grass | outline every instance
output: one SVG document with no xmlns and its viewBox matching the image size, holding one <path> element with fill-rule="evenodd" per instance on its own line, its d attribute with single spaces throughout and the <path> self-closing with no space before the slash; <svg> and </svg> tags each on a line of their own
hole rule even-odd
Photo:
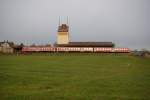
<svg viewBox="0 0 150 100">
<path fill-rule="evenodd" d="M 31 55 L 0 55 L 0 100 L 150 100 L 150 59 L 134 57 L 130 56 L 101 55 L 93 54 L 33 54 Z"/>
</svg>

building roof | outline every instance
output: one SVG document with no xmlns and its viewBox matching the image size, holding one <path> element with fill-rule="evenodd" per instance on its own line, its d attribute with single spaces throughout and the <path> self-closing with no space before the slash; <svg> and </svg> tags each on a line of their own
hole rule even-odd
<svg viewBox="0 0 150 100">
<path fill-rule="evenodd" d="M 13 48 L 14 44 L 13 42 L 6 41 L 2 41 L 4 42 L 0 42 L 0 46 L 5 43 L 8 43 L 11 48 L 12 46 Z"/>
<path fill-rule="evenodd" d="M 56 44 L 56 46 L 61 47 L 114 47 L 114 44 L 111 42 L 70 42 L 67 44 Z"/>
<path fill-rule="evenodd" d="M 65 24 L 62 24 L 62 25 L 58 27 L 58 32 L 68 32 L 69 31 L 69 27 Z"/>
</svg>

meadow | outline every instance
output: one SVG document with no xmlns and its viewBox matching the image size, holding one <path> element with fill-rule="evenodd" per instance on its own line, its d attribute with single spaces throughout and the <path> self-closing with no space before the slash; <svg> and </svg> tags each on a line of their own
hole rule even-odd
<svg viewBox="0 0 150 100">
<path fill-rule="evenodd" d="M 125 55 L 111 55 L 89 54 L 32 54 L 30 55 L 0 55 L 0 100 L 150 100 L 150 59 L 131 56 Z"/>
</svg>

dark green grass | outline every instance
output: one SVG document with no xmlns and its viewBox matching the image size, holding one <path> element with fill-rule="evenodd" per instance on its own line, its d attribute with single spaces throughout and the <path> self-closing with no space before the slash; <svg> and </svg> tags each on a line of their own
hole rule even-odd
<svg viewBox="0 0 150 100">
<path fill-rule="evenodd" d="M 52 55 L 46 54 L 33 54 L 31 55 L 0 55 L 0 100 L 129 100 L 150 100 L 150 59 L 133 57 L 131 56 L 99 55 L 93 54 L 50 54 Z"/>
</svg>

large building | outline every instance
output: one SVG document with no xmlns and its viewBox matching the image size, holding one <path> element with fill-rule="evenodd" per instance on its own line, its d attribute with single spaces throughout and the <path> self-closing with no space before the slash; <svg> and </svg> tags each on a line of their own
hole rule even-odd
<svg viewBox="0 0 150 100">
<path fill-rule="evenodd" d="M 59 25 L 57 35 L 57 41 L 55 45 L 55 47 L 39 46 L 27 46 L 22 48 L 22 52 L 52 52 L 50 53 L 57 52 L 55 53 L 62 52 L 69 52 L 67 53 L 74 52 L 80 52 L 85 53 L 83 52 L 98 53 L 128 53 L 131 51 L 127 48 L 114 48 L 114 44 L 111 42 L 74 42 L 70 41 L 69 36 L 69 26 L 66 24 L 61 24 L 63 25 Z"/>
<path fill-rule="evenodd" d="M 111 42 L 71 42 L 69 39 L 69 26 L 67 24 L 63 24 L 58 27 L 57 40 L 57 44 L 56 42 L 55 46 L 60 47 L 114 47 L 114 44 Z"/>
</svg>

